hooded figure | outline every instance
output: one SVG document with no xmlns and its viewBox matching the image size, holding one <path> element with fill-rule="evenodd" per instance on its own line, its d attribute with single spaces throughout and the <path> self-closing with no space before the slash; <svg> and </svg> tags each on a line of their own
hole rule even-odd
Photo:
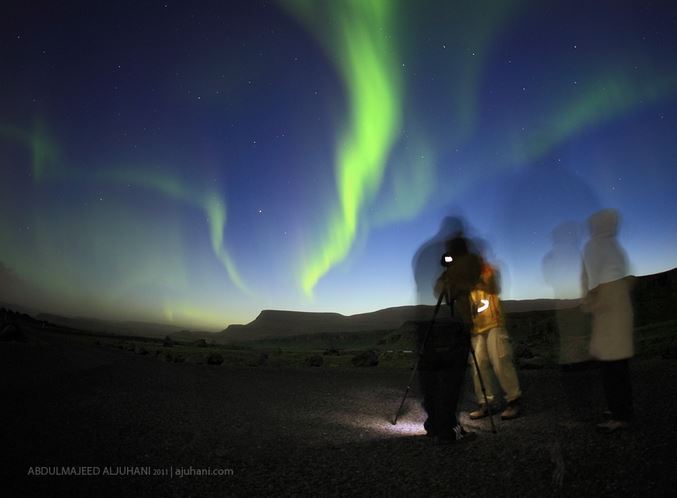
<svg viewBox="0 0 677 498">
<path fill-rule="evenodd" d="M 602 378 L 605 396 L 610 414 L 609 420 L 597 426 L 599 430 L 608 433 L 627 428 L 633 418 L 632 396 L 629 366 L 629 359 L 634 355 L 633 338 L 633 314 L 630 296 L 630 285 L 627 277 L 627 259 L 616 238 L 619 219 L 617 211 L 610 208 L 593 214 L 588 221 L 591 238 L 585 247 L 583 255 L 584 268 L 583 269 L 584 309 L 592 314 L 592 334 L 590 344 L 590 355 L 600 361 Z"/>
<path fill-rule="evenodd" d="M 593 318 L 590 351 L 591 356 L 599 360 L 608 361 L 627 359 L 634 355 L 633 334 L 633 315 L 629 283 L 626 278 L 627 274 L 627 258 L 616 238 L 619 221 L 618 211 L 611 209 L 606 209 L 593 214 L 588 221 L 590 239 L 585 247 L 583 257 L 584 262 L 583 273 L 584 309 L 592 313 Z"/>
</svg>

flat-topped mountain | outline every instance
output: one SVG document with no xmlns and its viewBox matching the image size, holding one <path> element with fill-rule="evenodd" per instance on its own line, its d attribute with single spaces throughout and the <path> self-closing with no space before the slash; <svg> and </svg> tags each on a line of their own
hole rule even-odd
<svg viewBox="0 0 677 498">
<path fill-rule="evenodd" d="M 428 306 L 402 306 L 348 316 L 337 313 L 323 312 L 308 312 L 273 310 L 263 310 L 251 323 L 244 325 L 232 325 L 214 337 L 217 342 L 233 342 L 253 340 L 274 337 L 283 337 L 317 333 L 345 333 L 393 329 L 398 327 L 407 320 L 415 319 L 419 313 L 426 314 Z"/>
</svg>

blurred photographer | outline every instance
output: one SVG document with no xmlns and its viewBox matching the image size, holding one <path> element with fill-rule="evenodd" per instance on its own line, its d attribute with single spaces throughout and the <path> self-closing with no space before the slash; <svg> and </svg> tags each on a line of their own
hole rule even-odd
<svg viewBox="0 0 677 498">
<path fill-rule="evenodd" d="M 438 442 L 442 444 L 456 443 L 474 439 L 475 434 L 466 431 L 458 422 L 457 409 L 470 346 L 470 333 L 472 325 L 472 314 L 470 293 L 479 281 L 481 268 L 481 259 L 469 250 L 469 242 L 459 231 L 454 237 L 447 241 L 445 254 L 442 259 L 444 270 L 435 283 L 434 290 L 436 297 L 442 296 L 452 309 L 453 319 L 439 322 L 423 345 L 419 367 L 419 378 L 423 399 L 423 407 L 428 415 L 424 425 L 429 436 L 435 436 Z"/>
</svg>

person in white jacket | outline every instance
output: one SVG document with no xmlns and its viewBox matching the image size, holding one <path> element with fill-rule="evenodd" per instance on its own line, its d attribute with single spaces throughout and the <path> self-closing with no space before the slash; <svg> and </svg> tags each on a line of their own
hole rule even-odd
<svg viewBox="0 0 677 498">
<path fill-rule="evenodd" d="M 634 355 L 633 332 L 633 313 L 630 295 L 630 282 L 627 277 L 628 269 L 627 257 L 616 238 L 619 222 L 619 213 L 611 208 L 594 213 L 588 220 L 590 238 L 583 251 L 583 272 L 584 310 L 592 313 L 592 332 L 589 351 L 591 356 L 600 362 L 604 392 L 611 419 L 598 425 L 598 429 L 603 432 L 611 432 L 628 427 L 633 418 L 632 395 L 629 360 Z"/>
</svg>

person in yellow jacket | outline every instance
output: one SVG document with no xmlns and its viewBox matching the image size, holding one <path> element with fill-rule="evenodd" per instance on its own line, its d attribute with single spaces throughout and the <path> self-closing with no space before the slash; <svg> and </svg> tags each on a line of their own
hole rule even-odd
<svg viewBox="0 0 677 498">
<path fill-rule="evenodd" d="M 473 306 L 473 329 L 471 341 L 484 383 L 488 402 L 493 405 L 494 395 L 491 385 L 492 371 L 505 394 L 507 406 L 501 414 L 502 419 L 510 419 L 518 416 L 520 409 L 519 402 L 521 395 L 519 383 L 513 361 L 512 350 L 507 332 L 499 299 L 499 278 L 495 269 L 485 261 L 483 265 L 480 281 L 470 295 Z M 471 364 L 475 393 L 480 407 L 469 414 L 471 419 L 483 418 L 489 414 L 488 408 L 484 402 L 484 398 L 478 376 L 477 369 Z"/>
</svg>

